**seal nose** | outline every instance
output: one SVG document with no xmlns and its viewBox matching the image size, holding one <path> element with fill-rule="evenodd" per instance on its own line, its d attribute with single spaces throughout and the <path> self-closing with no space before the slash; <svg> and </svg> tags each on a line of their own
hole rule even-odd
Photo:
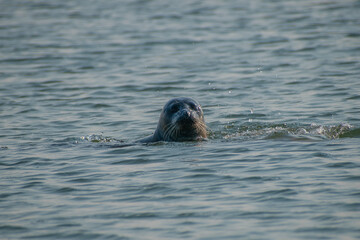
<svg viewBox="0 0 360 240">
<path fill-rule="evenodd" d="M 180 115 L 180 119 L 178 120 L 182 121 L 186 121 L 184 122 L 191 121 L 192 121 L 192 118 L 191 113 L 189 109 L 184 109 L 182 111 L 181 109 Z"/>
<path fill-rule="evenodd" d="M 186 117 L 190 117 L 191 115 L 190 111 L 188 110 L 184 110 L 184 113 L 183 113 Z"/>
</svg>

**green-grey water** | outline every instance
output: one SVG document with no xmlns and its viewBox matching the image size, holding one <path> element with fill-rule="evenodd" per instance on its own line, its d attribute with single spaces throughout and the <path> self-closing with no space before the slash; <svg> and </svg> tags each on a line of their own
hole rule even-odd
<svg viewBox="0 0 360 240">
<path fill-rule="evenodd" d="M 126 0 L 120 1 L 0 0 L 0 239 L 360 239 L 360 2 L 355 0 L 333 1 L 324 0 L 308 1 L 196 1 Z M 209 130 L 209 140 L 200 142 L 133 144 L 135 140 L 153 134 L 162 107 L 169 99 L 179 96 L 193 97 L 201 103 Z"/>
</svg>

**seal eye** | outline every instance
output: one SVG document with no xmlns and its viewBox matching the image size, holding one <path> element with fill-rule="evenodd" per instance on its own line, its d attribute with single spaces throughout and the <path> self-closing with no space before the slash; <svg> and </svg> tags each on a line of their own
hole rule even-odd
<svg viewBox="0 0 360 240">
<path fill-rule="evenodd" d="M 193 110 L 198 111 L 196 112 L 201 112 L 201 107 L 198 105 L 194 103 L 189 103 L 189 107 Z"/>
<path fill-rule="evenodd" d="M 196 105 L 197 104 L 195 104 L 191 102 L 190 101 L 189 106 L 192 110 L 197 110 L 198 109 Z"/>
<path fill-rule="evenodd" d="M 179 109 L 180 108 L 178 104 L 175 104 L 171 106 L 170 111 L 173 113 L 177 112 Z"/>
</svg>

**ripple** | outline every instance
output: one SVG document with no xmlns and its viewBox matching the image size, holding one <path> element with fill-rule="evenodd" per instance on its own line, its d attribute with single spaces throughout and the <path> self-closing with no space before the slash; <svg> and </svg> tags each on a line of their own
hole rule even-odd
<svg viewBox="0 0 360 240">
<path fill-rule="evenodd" d="M 360 165 L 352 162 L 338 162 L 336 163 L 330 163 L 326 165 L 327 167 L 332 168 L 343 168 L 345 169 L 350 168 L 348 169 L 356 168 L 360 167 Z"/>
<path fill-rule="evenodd" d="M 0 225 L 0 230 L 3 234 L 14 233 L 21 233 L 29 231 L 29 229 L 21 226 L 13 225 Z"/>
<path fill-rule="evenodd" d="M 72 192 L 77 191 L 77 189 L 69 187 L 63 187 L 58 189 L 54 192 L 62 194 L 63 193 L 68 193 Z"/>
<path fill-rule="evenodd" d="M 155 212 L 141 212 L 137 213 L 125 212 L 120 212 L 118 213 L 107 213 L 96 216 L 104 219 L 130 219 L 128 220 L 135 219 L 148 219 L 160 217 L 158 216 L 160 215 Z"/>
</svg>

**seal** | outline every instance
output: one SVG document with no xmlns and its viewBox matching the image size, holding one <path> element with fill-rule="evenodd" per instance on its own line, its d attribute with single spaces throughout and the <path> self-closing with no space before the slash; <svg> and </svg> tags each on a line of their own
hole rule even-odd
<svg viewBox="0 0 360 240">
<path fill-rule="evenodd" d="M 144 143 L 148 143 L 162 141 L 196 141 L 204 139 L 207 137 L 207 128 L 205 123 L 202 109 L 199 103 L 195 100 L 191 98 L 185 97 L 179 97 L 170 100 L 166 103 L 161 112 L 157 127 L 153 135 L 143 139 L 142 139 L 137 142 Z"/>
</svg>

